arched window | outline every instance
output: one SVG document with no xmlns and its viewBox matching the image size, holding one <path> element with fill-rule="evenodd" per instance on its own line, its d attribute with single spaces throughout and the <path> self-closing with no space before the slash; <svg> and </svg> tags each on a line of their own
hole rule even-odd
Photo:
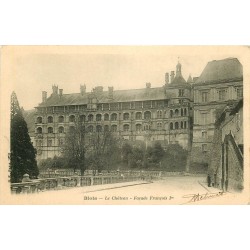
<svg viewBox="0 0 250 250">
<path fill-rule="evenodd" d="M 92 126 L 88 126 L 88 132 L 93 132 L 93 126 L 91 125 Z"/>
<path fill-rule="evenodd" d="M 179 129 L 179 123 L 177 122 L 175 122 L 175 129 Z"/>
<path fill-rule="evenodd" d="M 101 121 L 102 117 L 102 115 L 101 114 L 97 114 L 96 117 L 96 121 Z"/>
<path fill-rule="evenodd" d="M 69 133 L 74 133 L 75 131 L 75 126 L 70 126 L 69 129 Z"/>
<path fill-rule="evenodd" d="M 136 131 L 139 132 L 142 130 L 142 125 L 140 124 L 136 124 Z"/>
<path fill-rule="evenodd" d="M 117 125 L 112 125 L 111 128 L 112 133 L 113 132 L 117 132 Z"/>
<path fill-rule="evenodd" d="M 97 125 L 96 127 L 96 131 L 99 132 L 103 131 L 102 130 L 102 126 L 101 125 Z"/>
<path fill-rule="evenodd" d="M 59 123 L 63 123 L 64 121 L 64 116 L 60 116 L 59 115 L 58 120 Z"/>
<path fill-rule="evenodd" d="M 184 112 L 184 116 L 188 115 L 187 114 L 187 109 L 185 107 Z"/>
<path fill-rule="evenodd" d="M 157 129 L 160 130 L 162 129 L 162 123 L 157 123 Z"/>
<path fill-rule="evenodd" d="M 125 120 L 129 120 L 129 113 L 124 113 L 123 116 L 124 121 Z"/>
<path fill-rule="evenodd" d="M 52 127 L 48 127 L 48 131 L 49 135 L 51 133 L 53 133 L 53 128 Z"/>
<path fill-rule="evenodd" d="M 129 130 L 129 126 L 130 125 L 126 124 L 123 126 L 123 130 L 126 132 L 130 131 Z"/>
<path fill-rule="evenodd" d="M 74 115 L 70 115 L 69 118 L 69 122 L 75 122 L 75 116 Z"/>
<path fill-rule="evenodd" d="M 179 110 L 177 109 L 175 109 L 175 116 L 178 116 L 179 114 Z"/>
<path fill-rule="evenodd" d="M 183 116 L 183 109 L 181 109 L 181 116 Z"/>
<path fill-rule="evenodd" d="M 37 123 L 42 123 L 42 117 L 37 117 Z"/>
<path fill-rule="evenodd" d="M 170 130 L 173 130 L 173 123 L 171 121 L 170 126 Z"/>
<path fill-rule="evenodd" d="M 64 127 L 60 126 L 58 129 L 59 134 L 60 133 L 64 133 Z"/>
<path fill-rule="evenodd" d="M 104 128 L 105 133 L 106 132 L 109 131 L 109 125 L 105 125 Z"/>
<path fill-rule="evenodd" d="M 40 127 L 37 128 L 37 133 L 40 134 L 42 134 L 42 128 Z"/>
<path fill-rule="evenodd" d="M 150 125 L 146 124 L 144 127 L 144 130 L 147 130 L 145 131 L 150 130 Z"/>
<path fill-rule="evenodd" d="M 85 122 L 86 120 L 86 116 L 84 115 L 80 115 L 79 119 L 80 117 L 80 122 Z"/>
<path fill-rule="evenodd" d="M 117 119 L 117 114 L 115 113 L 114 112 L 111 116 L 111 121 L 116 121 Z"/>
<path fill-rule="evenodd" d="M 54 117 L 50 116 L 48 118 L 48 123 L 53 123 L 53 118 Z"/>
<path fill-rule="evenodd" d="M 93 115 L 91 114 L 89 115 L 88 116 L 88 121 L 93 121 Z"/>
<path fill-rule="evenodd" d="M 144 111 L 144 119 L 151 119 L 151 112 L 150 111 L 146 111 L 145 113 Z"/>
<path fill-rule="evenodd" d="M 170 110 L 170 117 L 173 117 L 173 110 Z"/>
<path fill-rule="evenodd" d="M 105 114 L 104 117 L 104 121 L 108 121 L 109 119 L 109 114 Z"/>
<path fill-rule="evenodd" d="M 141 112 L 137 112 L 136 115 L 136 120 L 141 120 L 142 118 L 142 113 Z"/>
</svg>

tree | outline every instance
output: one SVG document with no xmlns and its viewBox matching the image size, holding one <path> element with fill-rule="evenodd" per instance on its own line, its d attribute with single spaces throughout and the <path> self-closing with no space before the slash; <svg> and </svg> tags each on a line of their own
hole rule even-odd
<svg viewBox="0 0 250 250">
<path fill-rule="evenodd" d="M 129 165 L 129 158 L 131 157 L 132 153 L 132 146 L 128 143 L 124 143 L 122 146 L 122 157 L 124 158 L 122 158 L 124 162 L 128 165 Z"/>
<path fill-rule="evenodd" d="M 19 103 L 16 95 L 14 91 L 11 96 L 11 129 L 10 133 L 11 137 L 10 146 L 10 179 L 12 183 L 20 182 L 24 174 L 29 174 L 30 178 L 38 178 L 39 172 L 37 165 L 36 158 L 36 151 L 31 142 L 30 137 L 28 133 L 27 123 L 25 121 L 21 110 L 19 104 Z"/>
<path fill-rule="evenodd" d="M 85 135 L 86 133 L 84 124 L 78 120 L 77 120 L 74 127 L 72 127 L 66 135 L 64 144 L 62 147 L 63 156 L 67 159 L 74 168 L 74 172 L 76 169 L 80 169 L 81 173 L 81 175 L 84 175 L 84 171 L 86 170 L 85 158 L 86 146 Z"/>
</svg>

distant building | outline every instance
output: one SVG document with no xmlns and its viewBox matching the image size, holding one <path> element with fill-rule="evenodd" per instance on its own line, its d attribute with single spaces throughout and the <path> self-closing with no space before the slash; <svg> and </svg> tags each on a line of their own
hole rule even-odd
<svg viewBox="0 0 250 250">
<path fill-rule="evenodd" d="M 193 106 L 194 108 L 193 141 L 192 146 L 192 154 L 191 161 L 194 162 L 208 164 L 210 156 L 209 152 L 210 152 L 212 145 L 214 133 L 216 117 L 217 113 L 225 108 L 228 104 L 232 104 L 237 102 L 243 98 L 243 72 L 241 63 L 235 58 L 229 58 L 222 60 L 216 60 L 209 62 L 193 86 L 194 100 Z"/>
<path fill-rule="evenodd" d="M 80 92 L 73 94 L 63 94 L 63 90 L 54 85 L 52 88 L 54 92 L 47 98 L 47 92 L 42 92 L 42 103 L 36 107 L 35 124 L 35 135 L 34 142 L 38 152 L 37 156 L 38 160 L 60 155 L 60 150 L 65 138 L 65 133 L 73 127 L 76 120 L 79 120 L 85 123 L 86 129 L 89 133 L 94 133 L 98 131 L 111 130 L 117 136 L 125 140 L 135 141 L 140 140 L 145 140 L 149 142 L 156 141 L 161 141 L 163 145 L 172 144 L 178 144 L 187 149 L 190 144 L 190 139 L 192 124 L 192 97 L 191 84 L 182 77 L 181 66 L 179 62 L 176 67 L 176 77 L 173 70 L 169 78 L 169 72 L 165 76 L 165 83 L 162 87 L 152 88 L 150 83 L 146 83 L 146 87 L 142 89 L 122 90 L 115 90 L 110 86 L 106 92 L 102 86 L 95 87 L 92 92 L 86 92 L 86 85 L 80 86 Z"/>
<path fill-rule="evenodd" d="M 151 83 L 147 83 L 144 89 L 116 90 L 109 86 L 107 91 L 101 86 L 96 87 L 90 92 L 86 92 L 86 85 L 81 85 L 79 93 L 69 94 L 64 94 L 62 89 L 55 85 L 52 86 L 53 93 L 48 97 L 47 92 L 43 91 L 42 96 L 42 102 L 36 108 L 33 119 L 33 124 L 29 126 L 33 130 L 29 130 L 34 144 L 38 151 L 37 158 L 39 160 L 61 155 L 61 148 L 64 143 L 65 135 L 74 125 L 76 120 L 84 122 L 87 133 L 94 133 L 98 131 L 109 130 L 122 140 L 137 141 L 145 141 L 149 143 L 160 141 L 163 146 L 170 144 L 178 144 L 189 151 L 187 168 L 195 164 L 199 167 L 210 163 L 210 152 L 213 146 L 216 116 L 228 105 L 233 105 L 243 98 L 243 77 L 242 66 L 236 57 L 227 59 L 208 62 L 200 77 L 189 77 L 187 81 L 182 77 L 182 67 L 179 61 L 176 67 L 176 72 L 165 73 L 165 82 L 162 87 L 152 88 Z"/>
</svg>

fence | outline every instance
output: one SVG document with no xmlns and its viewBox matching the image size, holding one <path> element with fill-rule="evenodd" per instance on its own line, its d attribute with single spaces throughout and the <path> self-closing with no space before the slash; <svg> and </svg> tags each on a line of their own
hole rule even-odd
<svg viewBox="0 0 250 250">
<path fill-rule="evenodd" d="M 11 186 L 11 193 L 14 194 L 36 193 L 41 191 L 54 190 L 58 190 L 66 188 L 75 187 L 79 187 L 97 185 L 110 184 L 114 183 L 129 182 L 134 181 L 141 180 L 141 177 L 131 176 L 94 176 L 96 177 L 90 176 L 71 176 L 69 177 L 62 177 L 52 178 L 40 179 L 32 181 L 25 182 L 19 183 L 12 183 Z"/>
</svg>

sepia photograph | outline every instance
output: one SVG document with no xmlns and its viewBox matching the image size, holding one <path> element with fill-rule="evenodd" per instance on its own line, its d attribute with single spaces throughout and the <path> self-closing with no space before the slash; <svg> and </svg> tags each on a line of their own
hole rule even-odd
<svg viewBox="0 0 250 250">
<path fill-rule="evenodd" d="M 249 200 L 249 163 L 244 160 L 244 110 L 245 94 L 246 58 L 249 48 L 242 46 L 2 46 L 1 51 L 1 63 L 3 82 L 1 86 L 1 106 L 4 117 L 1 164 L 1 193 L 5 194 L 0 201 L 3 204 L 74 204 L 109 205 L 113 204 L 134 205 L 158 205 L 247 204 Z"/>
</svg>

